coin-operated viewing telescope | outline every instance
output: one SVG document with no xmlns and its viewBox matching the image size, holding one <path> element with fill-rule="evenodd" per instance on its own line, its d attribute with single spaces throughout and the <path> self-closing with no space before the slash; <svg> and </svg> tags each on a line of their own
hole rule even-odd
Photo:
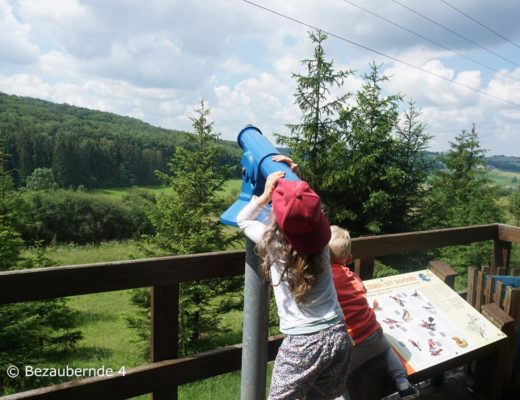
<svg viewBox="0 0 520 400">
<path fill-rule="evenodd" d="M 241 400 L 265 400 L 267 363 L 268 355 L 268 333 L 269 285 L 260 274 L 260 261 L 255 250 L 255 245 L 250 239 L 246 238 L 244 293 L 243 349 L 242 354 L 241 385 Z M 271 173 L 278 171 L 285 171 L 285 179 L 294 180 L 300 180 L 286 163 L 273 161 L 272 156 L 280 154 L 258 128 L 248 125 L 239 132 L 237 141 L 244 152 L 241 160 L 242 170 L 242 184 L 240 196 L 220 217 L 221 222 L 227 225 L 237 226 L 236 218 L 238 214 L 250 201 L 253 195 L 262 195 L 266 179 Z M 265 215 L 260 214 L 257 219 L 261 220 L 270 215 L 270 210 L 265 206 Z"/>
<path fill-rule="evenodd" d="M 272 160 L 272 156 L 280 154 L 267 138 L 264 137 L 259 129 L 251 125 L 248 125 L 239 132 L 237 140 L 239 145 L 244 151 L 241 161 L 242 169 L 242 183 L 241 192 L 238 199 L 220 217 L 221 222 L 227 225 L 237 226 L 236 218 L 238 214 L 250 201 L 253 195 L 260 196 L 263 192 L 267 176 L 272 173 L 280 170 L 286 173 L 284 179 L 293 180 L 299 180 L 296 174 L 284 162 L 276 162 Z"/>
</svg>

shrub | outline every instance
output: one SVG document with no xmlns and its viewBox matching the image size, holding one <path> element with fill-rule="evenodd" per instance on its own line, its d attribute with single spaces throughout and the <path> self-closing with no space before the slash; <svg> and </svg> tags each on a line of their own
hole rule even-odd
<svg viewBox="0 0 520 400">
<path fill-rule="evenodd" d="M 45 192 L 28 192 L 24 194 L 24 220 L 21 231 L 23 238 L 30 243 L 41 239 L 44 243 L 55 242 L 71 242 L 81 244 L 124 239 L 135 238 L 143 234 L 152 232 L 152 228 L 144 210 L 154 205 L 150 201 L 139 195 L 131 195 L 122 202 L 86 193 L 66 190 L 58 190 L 51 193 Z"/>
</svg>

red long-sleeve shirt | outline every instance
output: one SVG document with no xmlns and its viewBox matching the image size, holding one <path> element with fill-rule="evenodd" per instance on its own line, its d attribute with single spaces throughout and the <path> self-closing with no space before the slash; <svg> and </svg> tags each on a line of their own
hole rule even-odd
<svg viewBox="0 0 520 400">
<path fill-rule="evenodd" d="M 377 320 L 374 312 L 367 302 L 366 294 L 366 290 L 360 278 L 353 272 L 349 268 L 339 264 L 332 264 L 333 279 L 337 294 L 338 300 L 344 314 L 344 319 L 347 325 L 349 334 L 357 345 L 381 327 Z"/>
</svg>

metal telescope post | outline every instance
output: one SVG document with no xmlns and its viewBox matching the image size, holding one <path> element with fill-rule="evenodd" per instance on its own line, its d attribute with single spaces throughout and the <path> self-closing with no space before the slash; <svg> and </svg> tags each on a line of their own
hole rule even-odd
<svg viewBox="0 0 520 400">
<path fill-rule="evenodd" d="M 246 257 L 244 291 L 244 305 L 242 367 L 241 372 L 241 400 L 264 400 L 266 393 L 267 358 L 269 310 L 269 284 L 260 276 L 260 261 L 255 252 L 255 243 L 246 237 Z M 263 136 L 258 128 L 248 125 L 239 132 L 237 141 L 244 152 L 241 162 L 243 168 L 242 189 L 238 200 L 221 215 L 221 222 L 227 225 L 237 226 L 236 217 L 243 207 L 248 204 L 253 195 L 259 195 L 263 193 L 266 178 L 270 173 L 280 170 L 285 171 L 285 179 L 300 180 L 286 164 L 272 161 L 272 155 L 280 154 L 269 141 Z M 258 219 L 265 217 L 263 212 Z"/>
</svg>

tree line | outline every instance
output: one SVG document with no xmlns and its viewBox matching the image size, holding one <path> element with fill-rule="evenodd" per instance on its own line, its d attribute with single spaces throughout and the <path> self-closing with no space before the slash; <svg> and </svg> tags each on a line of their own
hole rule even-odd
<svg viewBox="0 0 520 400">
<path fill-rule="evenodd" d="M 40 100 L 10 96 L 0 92 L 0 130 L 5 136 L 5 151 L 11 156 L 6 162 L 6 168 L 11 171 L 15 187 L 23 186 L 34 171 L 40 168 L 47 168 L 52 170 L 56 183 L 63 188 L 75 188 L 82 186 L 89 188 L 124 187 L 136 185 L 141 186 L 158 185 L 155 170 L 165 171 L 177 145 L 189 146 L 186 142 L 186 132 L 157 128 L 136 119 L 65 105 L 60 105 Z M 229 142 L 222 142 L 223 150 L 219 160 L 222 164 L 238 164 L 240 155 L 237 145 Z M 237 175 L 237 168 L 229 174 Z"/>
</svg>

